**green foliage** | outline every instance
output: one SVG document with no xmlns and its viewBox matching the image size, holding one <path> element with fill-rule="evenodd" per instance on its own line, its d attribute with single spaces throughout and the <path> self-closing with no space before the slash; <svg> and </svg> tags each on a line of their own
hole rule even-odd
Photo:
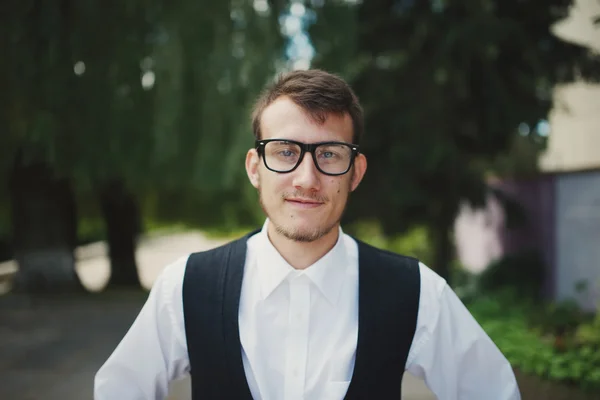
<svg viewBox="0 0 600 400">
<path fill-rule="evenodd" d="M 284 3 L 269 0 L 269 12 L 257 12 L 251 2 L 236 0 L 220 2 L 206 1 L 180 1 L 176 2 L 127 0 L 110 6 L 96 0 L 76 2 L 21 3 L 12 1 L 0 14 L 0 51 L 4 56 L 0 69 L 0 221 L 8 207 L 6 187 L 11 170 L 17 164 L 42 163 L 59 177 L 69 177 L 79 197 L 84 197 L 78 230 L 80 243 L 104 239 L 104 228 L 99 213 L 87 204 L 109 182 L 120 182 L 131 196 L 140 200 L 146 220 L 169 226 L 189 218 L 188 225 L 205 227 L 221 224 L 228 227 L 253 224 L 258 213 L 253 189 L 249 192 L 243 164 L 245 153 L 252 143 L 249 114 L 253 100 L 264 84 L 272 78 L 283 53 L 283 40 L 280 34 L 279 18 Z M 0 237 L 8 236 L 1 225 Z"/>
<path fill-rule="evenodd" d="M 208 238 L 221 240 L 226 241 L 234 240 L 243 236 L 260 227 L 253 226 L 255 227 L 240 227 L 227 229 L 222 227 L 209 228 L 208 230 L 203 230 L 203 232 Z"/>
<path fill-rule="evenodd" d="M 380 248 L 386 248 L 389 240 L 383 233 L 379 222 L 375 220 L 363 220 L 354 222 L 345 226 L 345 232 L 373 246 Z"/>
<path fill-rule="evenodd" d="M 483 169 L 488 171 L 490 175 L 511 179 L 528 179 L 539 175 L 538 160 L 538 156 L 546 147 L 547 138 L 537 135 L 534 130 L 526 135 L 519 134 L 513 137 L 508 151 L 498 155 L 491 160 L 484 160 Z M 522 129 L 531 129 L 528 127 Z"/>
<path fill-rule="evenodd" d="M 78 224 L 77 237 L 79 245 L 106 240 L 106 229 L 104 221 L 99 217 L 79 217 L 78 220 Z"/>
<path fill-rule="evenodd" d="M 268 16 L 260 15 L 254 10 L 251 2 L 236 1 L 228 2 L 198 2 L 190 1 L 173 8 L 162 26 L 169 39 L 156 45 L 153 54 L 157 79 L 155 111 L 155 124 L 150 135 L 157 142 L 152 152 L 157 174 L 153 177 L 167 191 L 193 192 L 208 197 L 221 196 L 228 197 L 234 191 L 243 196 L 240 181 L 244 177 L 243 165 L 245 153 L 252 144 L 249 115 L 252 102 L 264 84 L 274 75 L 276 62 L 283 50 L 278 23 L 278 8 L 272 9 Z"/>
<path fill-rule="evenodd" d="M 600 312 L 597 312 L 594 318 L 590 321 L 582 324 L 577 327 L 575 331 L 575 341 L 578 343 L 590 348 L 595 348 L 600 354 Z"/>
<path fill-rule="evenodd" d="M 514 290 L 504 289 L 493 294 L 481 295 L 466 303 L 469 310 L 515 368 L 525 373 L 594 391 L 600 390 L 600 348 L 598 338 L 600 338 L 600 317 L 590 324 L 582 324 L 579 329 L 577 339 L 547 331 L 545 326 L 536 325 L 534 321 L 538 321 L 541 313 L 548 319 L 557 318 L 556 310 L 551 308 L 550 312 L 530 301 L 519 296 Z"/>
<path fill-rule="evenodd" d="M 532 325 L 539 327 L 540 330 L 557 335 L 570 335 L 574 333 L 578 326 L 589 320 L 589 314 L 582 311 L 576 300 L 571 299 L 560 301 L 553 301 L 543 304 L 541 311 L 536 313 L 531 316 L 530 321 Z"/>
<path fill-rule="evenodd" d="M 387 247 L 388 249 L 397 253 L 414 257 L 420 260 L 425 264 L 435 268 L 432 264 L 432 250 L 428 235 L 427 228 L 423 226 L 416 226 L 403 235 L 396 235 L 390 239 Z"/>
<path fill-rule="evenodd" d="M 345 227 L 346 232 L 367 243 L 379 248 L 385 249 L 400 254 L 417 258 L 427 265 L 430 265 L 432 254 L 430 243 L 426 228 L 422 226 L 418 226 L 403 234 L 389 237 L 385 235 L 380 222 L 373 220 L 362 220 L 350 224 Z"/>
<path fill-rule="evenodd" d="M 244 188 L 251 187 L 246 190 L 235 189 L 227 190 L 222 189 L 216 193 L 212 193 L 201 190 L 162 190 L 154 195 L 151 203 L 146 204 L 145 211 L 146 218 L 165 225 L 176 224 L 184 224 L 190 228 L 206 230 L 219 228 L 227 230 L 234 230 L 240 227 L 253 226 L 260 226 L 264 221 L 264 215 L 258 203 L 258 197 L 254 188 L 247 184 Z"/>
<path fill-rule="evenodd" d="M 549 302 L 543 300 L 540 291 L 544 276 L 544 268 L 540 255 L 532 250 L 507 256 L 493 263 L 481 275 L 472 275 L 457 267 L 457 284 L 456 291 L 465 303 L 472 314 L 515 368 L 527 374 L 592 391 L 600 390 L 600 314 L 593 315 L 582 310 L 573 299 Z"/>
<path fill-rule="evenodd" d="M 529 325 L 541 331 L 554 335 L 572 335 L 578 327 L 590 320 L 590 315 L 582 310 L 578 303 L 573 299 L 568 299 L 561 301 L 544 301 L 542 294 L 542 285 L 546 278 L 545 273 L 546 269 L 540 254 L 531 249 L 507 255 L 493 262 L 481 273 L 477 275 L 471 274 L 459 267 L 455 273 L 457 278 L 456 289 L 466 301 L 471 301 L 489 293 L 504 293 L 508 291 L 511 296 L 519 298 L 521 302 L 526 302 L 530 308 L 536 306 L 536 311 L 528 314 L 527 321 Z M 506 296 L 501 299 L 506 300 Z"/>
<path fill-rule="evenodd" d="M 364 107 L 366 132 L 360 148 L 369 159 L 368 171 L 349 208 L 348 219 L 379 219 L 387 235 L 395 235 L 406 231 L 413 226 L 426 226 L 436 239 L 433 243 L 437 267 L 443 269 L 451 263 L 448 249 L 449 233 L 460 203 L 467 198 L 472 204 L 482 205 L 486 190 L 484 179 L 495 159 L 518 147 L 518 162 L 505 162 L 499 157 L 496 168 L 511 174 L 523 171 L 529 173 L 541 146 L 534 145 L 537 139 L 516 141 L 520 124 L 534 125 L 547 118 L 552 105 L 552 90 L 555 84 L 572 81 L 579 77 L 596 80 L 600 77 L 600 57 L 583 47 L 562 40 L 552 33 L 552 26 L 566 17 L 573 2 L 560 0 L 515 1 L 497 0 L 483 2 L 455 0 L 439 2 L 415 2 L 371 0 L 349 5 L 344 2 L 326 2 L 324 7 L 316 9 L 317 21 L 310 32 L 318 54 L 317 65 L 349 77 Z M 348 37 L 339 43 L 346 48 L 333 50 L 328 38 L 338 38 L 341 31 Z"/>
</svg>

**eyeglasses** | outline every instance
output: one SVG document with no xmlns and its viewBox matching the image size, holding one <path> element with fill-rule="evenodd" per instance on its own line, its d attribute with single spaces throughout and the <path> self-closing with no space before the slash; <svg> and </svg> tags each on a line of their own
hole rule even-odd
<svg viewBox="0 0 600 400">
<path fill-rule="evenodd" d="M 296 169 L 302 161 L 306 152 L 311 153 L 315 165 L 321 173 L 332 176 L 343 175 L 349 171 L 359 151 L 360 146 L 341 142 L 323 142 L 311 144 L 307 144 L 291 140 L 279 139 L 269 139 L 265 140 L 257 140 L 254 145 L 258 152 L 263 158 L 265 166 L 269 170 L 280 173 L 289 173 Z"/>
</svg>

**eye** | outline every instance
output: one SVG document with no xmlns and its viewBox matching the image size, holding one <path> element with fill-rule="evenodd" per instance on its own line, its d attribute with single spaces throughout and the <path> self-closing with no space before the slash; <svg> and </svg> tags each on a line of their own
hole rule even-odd
<svg viewBox="0 0 600 400">
<path fill-rule="evenodd" d="M 333 149 L 329 148 L 330 149 L 320 149 L 320 150 L 317 155 L 320 159 L 329 160 L 337 158 L 340 158 L 341 156 L 339 152 Z"/>
</svg>

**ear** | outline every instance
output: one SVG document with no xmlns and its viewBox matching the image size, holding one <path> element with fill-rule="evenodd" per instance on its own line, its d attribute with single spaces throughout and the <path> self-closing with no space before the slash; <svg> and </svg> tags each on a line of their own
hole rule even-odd
<svg viewBox="0 0 600 400">
<path fill-rule="evenodd" d="M 354 169 L 351 182 L 351 191 L 356 190 L 363 178 L 366 172 L 367 166 L 367 161 L 366 156 L 361 153 L 359 153 L 356 157 L 353 168 Z"/>
<path fill-rule="evenodd" d="M 256 149 L 250 149 L 247 153 L 246 158 L 245 165 L 248 177 L 250 182 L 254 187 L 258 189 L 260 185 L 259 172 L 260 161 L 260 157 Z"/>
</svg>

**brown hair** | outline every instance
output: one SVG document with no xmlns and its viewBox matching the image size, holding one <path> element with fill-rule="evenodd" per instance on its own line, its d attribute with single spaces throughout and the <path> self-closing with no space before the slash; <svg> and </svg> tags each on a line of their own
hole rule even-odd
<svg viewBox="0 0 600 400">
<path fill-rule="evenodd" d="M 348 114 L 351 118 L 353 126 L 353 143 L 358 145 L 363 131 L 363 110 L 356 95 L 347 83 L 336 75 L 317 69 L 302 71 L 294 71 L 280 76 L 274 84 L 269 86 L 256 101 L 252 115 L 252 127 L 254 135 L 258 140 L 262 139 L 260 122 L 263 111 L 280 96 L 287 96 L 297 105 L 303 109 L 317 123 L 323 124 L 329 114 L 343 115 Z"/>
</svg>

